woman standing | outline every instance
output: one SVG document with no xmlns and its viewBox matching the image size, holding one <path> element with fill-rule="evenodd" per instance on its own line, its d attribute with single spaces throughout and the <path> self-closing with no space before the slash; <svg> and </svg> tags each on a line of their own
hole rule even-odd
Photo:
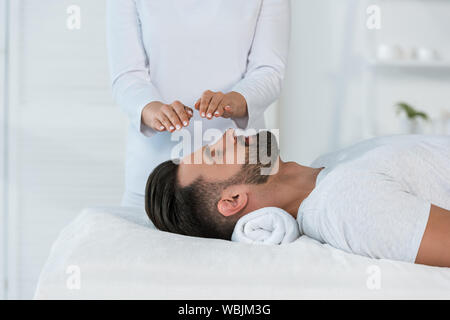
<svg viewBox="0 0 450 320">
<path fill-rule="evenodd" d="M 128 115 L 130 122 L 127 145 L 125 193 L 121 205 L 143 207 L 145 183 L 154 166 L 171 158 L 171 151 L 178 142 L 171 140 L 171 134 L 177 130 L 188 130 L 193 134 L 193 120 L 202 121 L 202 129 L 215 128 L 223 131 L 229 127 L 264 129 L 264 111 L 280 94 L 288 52 L 290 32 L 290 0 L 107 0 L 107 35 L 110 69 L 114 99 Z"/>
</svg>

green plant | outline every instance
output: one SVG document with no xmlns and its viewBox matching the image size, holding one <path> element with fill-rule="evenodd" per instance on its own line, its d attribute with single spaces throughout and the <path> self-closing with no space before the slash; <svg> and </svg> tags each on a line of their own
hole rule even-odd
<svg viewBox="0 0 450 320">
<path fill-rule="evenodd" d="M 429 117 L 425 112 L 416 110 L 416 109 L 409 104 L 404 102 L 400 102 L 396 104 L 397 110 L 397 114 L 403 112 L 406 114 L 407 118 L 411 120 L 415 120 L 417 118 L 421 118 L 425 120 L 429 120 Z"/>
</svg>

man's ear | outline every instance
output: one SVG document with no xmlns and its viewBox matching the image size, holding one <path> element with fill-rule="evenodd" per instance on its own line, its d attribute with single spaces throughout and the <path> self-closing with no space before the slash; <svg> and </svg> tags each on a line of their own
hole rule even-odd
<svg viewBox="0 0 450 320">
<path fill-rule="evenodd" d="M 226 216 L 231 216 L 235 214 L 240 212 L 244 208 L 245 208 L 248 202 L 248 196 L 247 189 L 243 186 L 233 186 L 228 188 L 223 191 L 222 196 L 217 205 L 218 210 L 222 215 Z"/>
</svg>

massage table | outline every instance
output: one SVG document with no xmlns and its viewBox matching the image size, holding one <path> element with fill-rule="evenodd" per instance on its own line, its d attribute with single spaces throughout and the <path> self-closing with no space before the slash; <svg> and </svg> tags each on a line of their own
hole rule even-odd
<svg viewBox="0 0 450 320">
<path fill-rule="evenodd" d="M 74 221 L 62 230 L 53 245 L 47 261 L 41 273 L 35 293 L 34 299 L 450 299 L 450 268 L 440 268 L 387 260 L 376 260 L 347 253 L 303 236 L 291 243 L 280 245 L 257 245 L 220 240 L 189 237 L 159 231 L 152 226 L 142 209 L 121 207 L 100 207 L 84 209 Z"/>
</svg>

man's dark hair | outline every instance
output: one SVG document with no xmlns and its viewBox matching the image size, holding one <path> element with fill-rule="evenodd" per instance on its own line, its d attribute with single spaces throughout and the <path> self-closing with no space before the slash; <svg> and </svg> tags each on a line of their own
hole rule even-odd
<svg viewBox="0 0 450 320">
<path fill-rule="evenodd" d="M 170 160 L 162 163 L 153 170 L 148 179 L 145 192 L 145 209 L 149 218 L 159 230 L 186 235 L 210 238 L 216 238 L 229 240 L 240 215 L 225 217 L 217 210 L 217 205 L 222 195 L 222 191 L 229 186 L 241 183 L 258 184 L 267 181 L 268 177 L 259 175 L 261 167 L 256 165 L 244 165 L 240 172 L 226 181 L 210 183 L 200 177 L 188 186 L 182 187 L 177 183 L 177 173 L 179 165 Z"/>
</svg>

